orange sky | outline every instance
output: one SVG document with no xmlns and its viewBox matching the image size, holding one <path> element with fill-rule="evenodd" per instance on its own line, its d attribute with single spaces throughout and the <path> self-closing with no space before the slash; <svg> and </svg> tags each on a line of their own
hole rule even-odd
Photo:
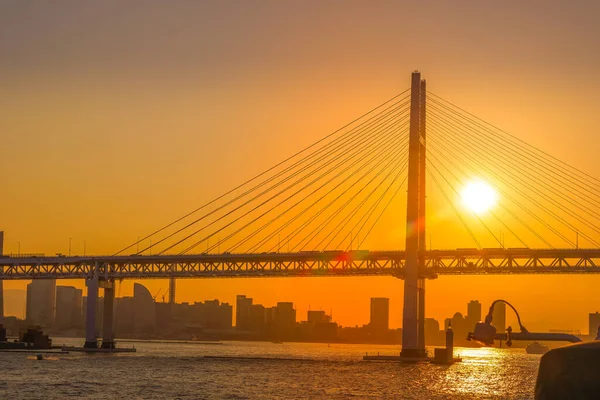
<svg viewBox="0 0 600 400">
<path fill-rule="evenodd" d="M 67 2 L 30 6 L 17 1 L 0 7 L 0 73 L 4 78 L 0 103 L 0 229 L 6 231 L 5 251 L 15 252 L 20 241 L 21 252 L 66 253 L 70 237 L 74 253 L 81 253 L 85 239 L 88 253 L 104 254 L 113 252 L 245 180 L 408 87 L 411 70 L 419 68 L 428 80 L 428 89 L 592 175 L 599 176 L 596 139 L 600 99 L 600 54 L 595 51 L 600 30 L 595 21 L 600 5 L 588 2 L 456 2 L 379 2 L 309 3 L 265 2 L 129 2 L 126 6 L 117 1 L 89 4 Z M 486 308 L 495 297 L 511 299 L 534 328 L 571 327 L 587 331 L 587 313 L 600 308 L 595 293 L 600 277 L 527 277 L 443 277 L 429 284 L 427 313 L 439 319 L 466 308 L 466 301 L 478 297 Z M 244 293 L 269 306 L 278 300 L 293 300 L 302 314 L 308 308 L 333 309 L 335 319 L 345 325 L 367 323 L 369 296 L 391 296 L 392 326 L 399 326 L 403 283 L 391 278 L 188 281 L 178 284 L 178 302 L 216 298 L 232 302 L 236 293 Z M 403 248 L 403 209 L 398 204 L 368 244 L 370 248 Z M 441 226 L 431 225 L 435 248 L 450 243 Z M 146 282 L 154 294 L 167 283 L 159 280 Z M 444 212 L 432 198 L 430 215 Z M 5 287 L 23 288 L 26 282 L 6 282 Z M 131 283 L 125 283 L 120 294 L 131 294 Z"/>
</svg>

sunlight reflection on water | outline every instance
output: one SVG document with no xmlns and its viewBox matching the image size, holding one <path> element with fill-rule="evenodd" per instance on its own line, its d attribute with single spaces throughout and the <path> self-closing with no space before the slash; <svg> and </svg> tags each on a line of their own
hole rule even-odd
<svg viewBox="0 0 600 400">
<path fill-rule="evenodd" d="M 528 355 L 521 349 L 456 349 L 464 361 L 451 366 L 422 364 L 410 365 L 382 362 L 364 362 L 361 357 L 366 353 L 395 354 L 400 349 L 396 346 L 322 344 L 238 342 L 226 342 L 222 345 L 146 343 L 136 343 L 138 354 L 99 355 L 72 354 L 61 356 L 51 362 L 36 360 L 25 354 L 1 353 L 0 364 L 4 372 L 0 379 L 0 398 L 150 398 L 155 399 L 184 398 L 188 399 L 257 398 L 401 398 L 424 399 L 531 398 L 540 356 Z M 205 355 L 233 357 L 263 357 L 268 359 L 206 359 Z M 64 340 L 68 344 L 80 344 L 78 340 L 74 341 Z"/>
</svg>

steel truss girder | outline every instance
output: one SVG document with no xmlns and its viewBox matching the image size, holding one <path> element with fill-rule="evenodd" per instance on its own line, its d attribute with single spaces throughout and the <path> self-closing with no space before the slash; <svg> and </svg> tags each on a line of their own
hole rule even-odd
<svg viewBox="0 0 600 400">
<path fill-rule="evenodd" d="M 404 251 L 371 252 L 363 251 L 344 252 L 334 251 L 330 252 L 311 252 L 254 254 L 186 255 L 87 257 L 30 257 L 24 258 L 0 257 L 0 280 L 46 278 L 69 279 L 84 279 L 92 277 L 96 268 L 101 279 L 183 278 L 268 277 L 365 276 L 390 276 L 404 278 Z M 453 250 L 434 250 L 426 252 L 426 267 L 421 276 L 432 278 L 442 275 L 477 274 L 595 273 L 600 273 L 600 249 L 573 249 L 551 250 L 527 249 L 457 249 Z"/>
</svg>

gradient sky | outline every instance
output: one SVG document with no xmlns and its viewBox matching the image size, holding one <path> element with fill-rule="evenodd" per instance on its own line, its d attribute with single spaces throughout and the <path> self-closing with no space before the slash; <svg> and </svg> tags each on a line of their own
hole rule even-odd
<svg viewBox="0 0 600 400">
<path fill-rule="evenodd" d="M 428 81 L 428 89 L 528 142 L 594 176 L 600 176 L 597 139 L 600 105 L 599 3 L 594 1 L 453 1 L 309 1 L 305 2 L 165 1 L 40 2 L 9 0 L 0 2 L 0 183 L 0 229 L 6 231 L 5 252 L 16 252 L 19 241 L 22 253 L 66 253 L 72 237 L 73 253 L 81 253 L 85 239 L 88 253 L 109 254 L 265 169 L 408 87 L 411 70 L 420 69 Z M 600 308 L 596 293 L 600 277 L 442 277 L 429 284 L 427 315 L 440 319 L 465 308 L 469 299 L 478 298 L 486 306 L 498 296 L 512 300 L 532 329 L 572 327 L 587 332 L 587 313 Z M 244 293 L 269 306 L 278 300 L 294 300 L 302 318 L 307 308 L 333 309 L 334 319 L 346 325 L 367 323 L 369 296 L 391 296 L 392 327 L 400 326 L 402 283 L 392 278 L 303 279 L 184 281 L 178 285 L 178 302 L 216 298 L 232 302 L 236 293 Z M 147 282 L 153 294 L 168 284 L 158 280 Z M 123 283 L 121 295 L 131 294 L 132 282 Z M 23 288 L 26 282 L 6 282 L 6 288 Z"/>
</svg>

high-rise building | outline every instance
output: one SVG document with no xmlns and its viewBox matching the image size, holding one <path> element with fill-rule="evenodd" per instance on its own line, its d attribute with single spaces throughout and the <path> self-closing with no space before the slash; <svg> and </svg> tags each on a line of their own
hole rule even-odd
<svg viewBox="0 0 600 400">
<path fill-rule="evenodd" d="M 369 326 L 372 334 L 377 336 L 387 334 L 389 327 L 389 298 L 371 298 L 370 307 L 370 321 Z"/>
<path fill-rule="evenodd" d="M 496 329 L 497 333 L 504 333 L 506 330 L 506 304 L 502 302 L 495 303 L 494 310 L 492 316 L 492 324 Z"/>
<path fill-rule="evenodd" d="M 595 338 L 600 334 L 599 327 L 600 329 L 600 315 L 599 311 L 594 313 L 590 313 L 589 316 L 589 335 Z"/>
<path fill-rule="evenodd" d="M 122 337 L 127 335 L 131 335 L 134 331 L 134 308 L 133 297 L 121 297 L 119 298 L 115 298 L 114 307 L 114 333 L 116 337 Z"/>
<path fill-rule="evenodd" d="M 237 295 L 236 300 L 236 329 L 241 330 L 251 330 L 250 319 L 250 309 L 252 305 L 253 300 L 252 298 L 248 298 L 244 295 Z"/>
<path fill-rule="evenodd" d="M 31 325 L 39 325 L 43 327 L 48 327 L 53 326 L 55 309 L 56 283 L 56 279 L 34 279 L 27 286 L 26 319 Z"/>
<path fill-rule="evenodd" d="M 273 323 L 273 331 L 276 337 L 288 339 L 294 335 L 294 331 L 296 323 L 296 310 L 295 310 L 292 302 L 278 302 L 276 307 L 274 308 Z"/>
<path fill-rule="evenodd" d="M 452 318 L 446 318 L 444 326 L 444 330 L 446 330 L 451 326 L 454 333 L 455 341 L 457 337 L 458 338 L 466 338 L 469 331 L 472 331 L 474 327 L 469 325 L 466 319 L 461 312 L 456 312 Z"/>
<path fill-rule="evenodd" d="M 440 326 L 439 322 L 433 318 L 425 318 L 424 324 L 425 334 L 425 340 L 427 344 L 437 344 L 441 341 L 441 337 Z"/>
<path fill-rule="evenodd" d="M 266 310 L 264 306 L 259 304 L 252 304 L 247 312 L 249 312 L 248 316 L 249 330 L 255 332 L 264 332 L 266 329 Z"/>
<path fill-rule="evenodd" d="M 308 310 L 307 315 L 307 321 L 309 324 L 330 323 L 332 319 L 331 316 L 326 315 L 325 311 Z"/>
<path fill-rule="evenodd" d="M 470 324 L 470 329 L 473 329 L 476 323 L 480 322 L 482 317 L 482 307 L 480 302 L 476 300 L 473 300 L 468 303 L 467 308 L 467 322 L 469 326 Z"/>
<path fill-rule="evenodd" d="M 71 286 L 56 286 L 56 301 L 55 320 L 54 324 L 55 328 L 61 330 L 78 328 L 82 321 L 82 290 Z"/>
<path fill-rule="evenodd" d="M 104 304 L 103 297 L 98 297 L 96 301 L 95 324 L 96 335 L 97 337 L 101 336 L 103 325 L 103 316 Z M 87 296 L 83 296 L 82 301 L 82 320 L 86 322 L 87 310 Z"/>
<path fill-rule="evenodd" d="M 221 303 L 216 299 L 214 300 L 208 300 L 203 303 L 195 303 L 193 307 L 196 309 L 197 322 L 204 328 L 209 329 L 230 329 L 232 326 L 232 306 L 227 303 Z"/>
</svg>

